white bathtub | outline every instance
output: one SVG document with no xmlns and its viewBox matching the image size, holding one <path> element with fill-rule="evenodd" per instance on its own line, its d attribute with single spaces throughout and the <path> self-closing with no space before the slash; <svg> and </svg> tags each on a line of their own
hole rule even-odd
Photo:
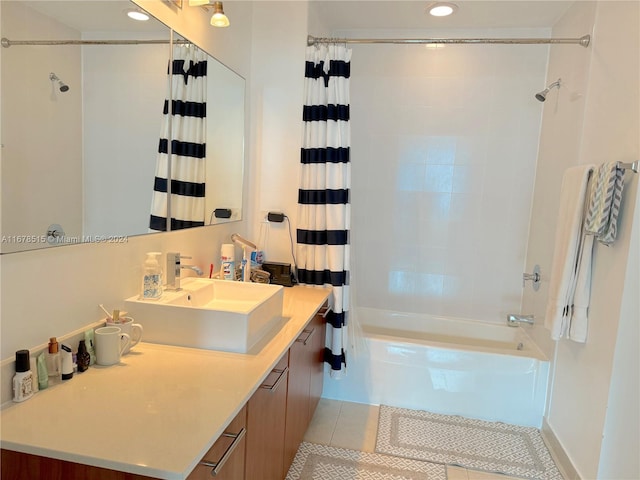
<svg viewBox="0 0 640 480">
<path fill-rule="evenodd" d="M 355 343 L 356 351 L 347 357 L 347 376 L 340 380 L 325 378 L 323 397 L 360 403 L 389 405 L 527 426 L 541 427 L 550 364 L 542 352 L 531 341 L 523 328 L 491 323 L 395 312 L 360 307 L 355 313 L 357 326 L 350 330 L 360 332 Z"/>
</svg>

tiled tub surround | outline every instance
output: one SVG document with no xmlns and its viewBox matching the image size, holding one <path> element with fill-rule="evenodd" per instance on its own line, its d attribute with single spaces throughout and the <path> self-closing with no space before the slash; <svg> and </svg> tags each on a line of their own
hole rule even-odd
<svg viewBox="0 0 640 480">
<path fill-rule="evenodd" d="M 449 45 L 436 47 L 409 45 L 354 45 L 351 78 L 352 156 L 352 242 L 355 301 L 360 306 L 472 319 L 487 322 L 497 321 L 510 311 L 519 311 L 526 249 L 542 109 L 534 94 L 544 85 L 549 46 L 539 45 L 500 46 L 496 45 Z M 497 33 L 488 30 L 441 30 L 444 37 L 491 37 Z M 519 37 L 550 37 L 546 29 L 501 30 L 500 35 Z M 398 32 L 344 31 L 345 37 L 396 37 Z"/>
<path fill-rule="evenodd" d="M 351 357 L 348 381 L 340 382 L 325 381 L 323 397 L 359 403 L 387 405 L 535 427 L 541 427 L 546 396 L 549 362 L 527 335 L 523 327 L 511 327 L 499 324 L 395 312 L 361 307 L 355 310 L 358 327 L 354 329 L 361 333 L 356 342 L 356 354 Z"/>
<path fill-rule="evenodd" d="M 7 449 L 169 480 L 184 480 L 187 476 L 266 377 L 279 359 L 301 333 L 304 326 L 328 297 L 329 289 L 295 286 L 285 290 L 283 314 L 289 319 L 278 334 L 259 349 L 249 354 L 241 354 L 141 343 L 117 365 L 106 367 L 95 366 L 71 380 L 38 393 L 30 400 L 20 404 L 7 404 L 1 413 L 1 447 Z"/>
</svg>

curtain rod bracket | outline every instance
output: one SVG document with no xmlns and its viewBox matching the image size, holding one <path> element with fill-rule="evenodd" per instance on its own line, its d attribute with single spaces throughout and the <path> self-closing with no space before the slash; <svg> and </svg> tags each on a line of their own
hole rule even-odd
<svg viewBox="0 0 640 480">
<path fill-rule="evenodd" d="M 587 35 L 582 36 L 579 40 L 579 44 L 584 47 L 586 48 L 590 45 L 591 37 L 588 33 Z"/>
</svg>

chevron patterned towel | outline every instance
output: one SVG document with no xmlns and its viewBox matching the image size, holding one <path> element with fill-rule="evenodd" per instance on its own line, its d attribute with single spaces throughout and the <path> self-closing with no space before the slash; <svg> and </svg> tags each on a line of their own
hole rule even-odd
<svg viewBox="0 0 640 480">
<path fill-rule="evenodd" d="M 585 219 L 585 232 L 594 236 L 601 243 L 608 245 L 613 243 L 617 234 L 617 219 L 622 198 L 624 170 L 617 168 L 617 163 L 607 163 L 599 166 L 593 179 L 588 206 Z"/>
</svg>

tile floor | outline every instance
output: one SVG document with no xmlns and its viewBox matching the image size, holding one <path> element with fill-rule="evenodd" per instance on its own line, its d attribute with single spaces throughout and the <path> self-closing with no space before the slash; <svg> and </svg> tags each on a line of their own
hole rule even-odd
<svg viewBox="0 0 640 480">
<path fill-rule="evenodd" d="M 370 405 L 339 401 L 321 398 L 315 414 L 305 436 L 304 441 L 367 452 L 374 452 L 377 430 L 378 413 L 379 407 L 375 405 Z M 465 469 L 460 467 L 447 466 L 447 472 L 448 480 L 523 480 L 498 474 Z"/>
</svg>

